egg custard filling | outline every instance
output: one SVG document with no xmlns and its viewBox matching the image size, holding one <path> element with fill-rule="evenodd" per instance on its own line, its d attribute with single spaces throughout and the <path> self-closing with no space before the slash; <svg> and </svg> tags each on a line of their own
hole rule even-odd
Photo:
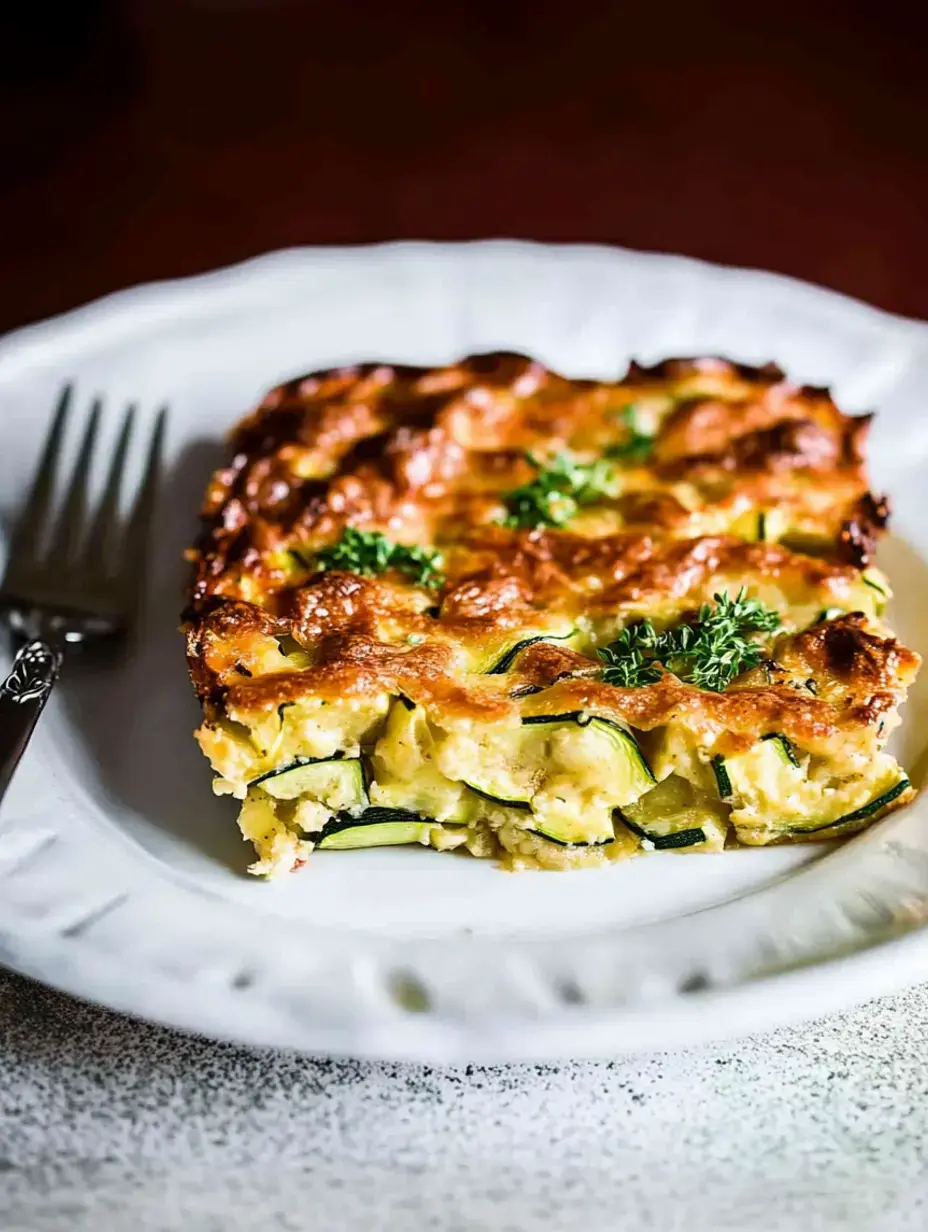
<svg viewBox="0 0 928 1232">
<path fill-rule="evenodd" d="M 205 715 L 196 736 L 215 773 L 214 790 L 239 800 L 239 826 L 258 854 L 251 872 L 270 876 L 299 868 L 313 852 L 416 843 L 496 859 L 507 867 L 574 868 L 659 850 L 690 852 L 840 837 L 861 829 L 913 798 L 914 789 L 886 746 L 920 661 L 884 623 L 891 587 L 872 559 L 888 517 L 887 502 L 868 492 L 864 451 L 869 418 L 842 415 L 825 390 L 794 386 L 772 365 L 758 370 L 715 359 L 671 360 L 648 370 L 634 365 L 619 382 L 568 380 L 521 356 L 498 353 L 431 370 L 371 363 L 313 374 L 274 389 L 233 432 L 229 462 L 209 485 L 184 620 L 190 672 Z"/>
</svg>

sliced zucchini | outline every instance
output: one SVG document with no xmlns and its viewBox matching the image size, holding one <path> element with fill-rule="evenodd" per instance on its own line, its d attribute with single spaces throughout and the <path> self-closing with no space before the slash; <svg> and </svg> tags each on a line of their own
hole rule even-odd
<svg viewBox="0 0 928 1232">
<path fill-rule="evenodd" d="M 523 798 L 515 798 L 497 795 L 471 781 L 464 781 L 467 788 L 477 796 L 491 803 L 504 807 L 531 812 L 531 797 Z"/>
<path fill-rule="evenodd" d="M 786 736 L 778 733 L 769 733 L 761 737 L 763 741 L 769 742 L 775 751 L 782 760 L 798 768 L 800 764 L 792 744 Z"/>
<path fill-rule="evenodd" d="M 616 819 L 640 838 L 658 850 L 697 848 L 719 850 L 723 847 L 728 830 L 727 816 L 723 806 L 713 801 L 684 778 L 672 774 L 635 802 L 616 810 Z"/>
<path fill-rule="evenodd" d="M 712 760 L 719 796 L 727 802 L 738 796 L 739 786 L 754 782 L 763 777 L 777 777 L 778 767 L 787 766 L 801 771 L 800 762 L 790 741 L 783 734 L 770 733 L 762 737 L 758 745 L 744 754 L 728 759 L 718 755 Z"/>
<path fill-rule="evenodd" d="M 606 846 L 615 842 L 614 832 L 599 839 L 587 840 L 571 839 L 557 836 L 547 830 L 540 829 L 536 826 L 526 832 L 535 835 L 558 846 L 569 848 L 585 848 Z"/>
<path fill-rule="evenodd" d="M 370 789 L 370 798 L 373 805 L 386 808 L 405 809 L 434 816 L 440 824 L 465 825 L 477 817 L 480 810 L 479 803 L 463 784 L 448 780 L 435 771 L 426 769 L 421 776 L 406 780 L 385 777 L 372 783 Z"/>
<path fill-rule="evenodd" d="M 533 747 L 537 742 L 528 738 L 524 727 L 493 733 L 489 744 L 477 750 L 476 764 L 463 769 L 461 781 L 480 798 L 502 807 L 529 812 L 541 769 L 534 764 Z M 447 773 L 451 773 L 453 768 L 449 765 Z"/>
<path fill-rule="evenodd" d="M 889 602 L 892 597 L 892 593 L 887 580 L 879 570 L 872 568 L 864 571 L 861 575 L 861 581 L 876 595 L 875 610 L 875 615 L 880 618 L 884 613 Z"/>
<path fill-rule="evenodd" d="M 701 793 L 712 798 L 718 794 L 716 776 L 697 733 L 684 723 L 672 722 L 665 727 L 646 733 L 642 739 L 643 752 L 658 783 L 673 774 L 690 781 Z"/>
<path fill-rule="evenodd" d="M 611 810 L 597 811 L 586 811 L 577 801 L 566 798 L 545 798 L 543 804 L 538 801 L 532 811 L 532 821 L 527 828 L 544 839 L 564 847 L 592 847 L 608 845 L 614 841 L 615 833 Z"/>
<path fill-rule="evenodd" d="M 646 776 L 653 782 L 653 777 L 634 739 L 626 728 L 618 721 L 601 716 L 593 715 L 586 711 L 575 711 L 554 715 L 546 715 L 524 716 L 521 721 L 524 726 L 544 726 L 556 724 L 573 723 L 581 727 L 589 727 L 607 734 L 611 742 L 625 748 L 632 747 L 636 760 L 642 764 Z"/>
<path fill-rule="evenodd" d="M 755 510 L 747 512 L 734 520 L 730 528 L 731 533 L 750 542 L 777 542 L 787 529 L 785 519 L 779 510 Z"/>
<path fill-rule="evenodd" d="M 784 516 L 777 510 L 762 510 L 758 512 L 757 521 L 757 541 L 762 542 L 776 542 L 784 532 L 786 528 Z"/>
<path fill-rule="evenodd" d="M 832 537 L 821 532 L 789 528 L 780 537 L 780 542 L 791 551 L 814 557 L 831 554 L 834 546 Z"/>
<path fill-rule="evenodd" d="M 805 756 L 800 759 L 788 739 L 775 734 L 758 742 L 748 753 L 714 762 L 720 795 L 732 805 L 731 820 L 740 841 L 754 845 L 846 828 L 874 816 L 906 791 L 910 784 L 893 757 L 878 752 L 871 757 L 866 776 L 832 770 L 826 762 Z"/>
<path fill-rule="evenodd" d="M 259 786 L 268 794 L 279 800 L 293 800 L 306 795 L 330 806 L 334 810 L 360 809 L 366 806 L 367 800 L 364 771 L 361 760 L 357 758 L 345 758 L 340 755 L 332 758 L 322 759 L 298 758 L 283 766 L 259 776 L 249 786 Z"/>
<path fill-rule="evenodd" d="M 513 754 L 524 762 L 528 739 L 533 745 L 537 741 L 524 729 L 529 728 L 533 732 L 540 728 L 555 730 L 570 724 L 589 729 L 602 736 L 609 746 L 607 750 L 616 762 L 609 780 L 619 789 L 619 793 L 632 800 L 655 784 L 655 779 L 635 740 L 625 728 L 615 721 L 583 712 L 571 712 L 549 716 L 529 716 L 522 719 L 522 731 L 514 733 Z M 520 809 L 530 809 L 534 791 L 534 784 L 526 784 L 523 791 L 511 790 L 516 777 L 508 772 L 508 766 L 503 766 L 498 774 L 489 772 L 483 777 L 472 776 L 465 781 L 467 786 L 480 796 L 503 806 Z"/>
<path fill-rule="evenodd" d="M 634 738 L 620 723 L 584 712 L 573 712 L 565 714 L 523 717 L 521 729 L 506 733 L 506 747 L 501 750 L 499 737 L 487 754 L 493 763 L 470 773 L 464 781 L 477 795 L 500 806 L 533 814 L 528 829 L 553 842 L 565 846 L 605 845 L 613 840 L 612 809 L 634 800 L 654 786 L 655 779 Z M 569 737 L 578 727 L 585 733 L 581 740 Z"/>
<path fill-rule="evenodd" d="M 817 618 L 816 623 L 834 620 L 847 614 L 844 608 L 836 607 L 828 607 L 820 612 Z"/>
<path fill-rule="evenodd" d="M 316 846 L 323 849 L 343 850 L 416 843 L 428 844 L 430 835 L 436 824 L 434 820 L 404 809 L 370 807 L 358 816 L 353 816 L 349 813 L 341 813 L 326 824 L 316 842 Z"/>
<path fill-rule="evenodd" d="M 715 775 L 719 795 L 722 800 L 727 801 L 731 799 L 734 795 L 732 784 L 728 772 L 725 760 L 721 755 L 716 755 L 712 760 L 711 764 Z"/>
<path fill-rule="evenodd" d="M 374 779 L 369 788 L 370 801 L 373 805 L 397 809 L 404 809 L 445 822 L 465 823 L 474 818 L 479 806 L 461 782 L 447 777 L 436 763 L 434 735 L 424 708 L 409 705 L 407 698 L 400 696 L 391 708 L 384 730 L 371 755 Z"/>
<path fill-rule="evenodd" d="M 808 826 L 788 826 L 789 832 L 795 834 L 809 834 L 840 827 L 870 818 L 895 800 L 912 786 L 907 777 L 903 777 L 895 785 L 866 804 L 834 820 Z"/>
<path fill-rule="evenodd" d="M 654 830 L 647 831 L 639 827 L 626 816 L 620 814 L 620 819 L 629 830 L 640 838 L 652 844 L 655 850 L 679 849 L 690 848 L 703 845 L 708 841 L 705 831 L 700 827 L 678 830 L 671 830 L 663 836 Z"/>
<path fill-rule="evenodd" d="M 888 601 L 891 597 L 891 592 L 887 581 L 879 570 L 875 569 L 866 569 L 861 576 L 861 580 L 869 587 L 877 592 L 884 600 Z"/>
<path fill-rule="evenodd" d="M 530 646 L 542 642 L 567 640 L 575 635 L 576 630 L 572 629 L 564 634 L 546 633 L 540 633 L 520 640 L 503 653 L 501 657 L 487 670 L 486 674 L 492 675 L 508 673 L 521 652 Z"/>
</svg>

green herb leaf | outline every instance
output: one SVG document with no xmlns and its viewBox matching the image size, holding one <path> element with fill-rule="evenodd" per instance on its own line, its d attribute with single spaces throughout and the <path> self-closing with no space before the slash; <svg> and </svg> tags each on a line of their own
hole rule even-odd
<svg viewBox="0 0 928 1232">
<path fill-rule="evenodd" d="M 641 464 L 649 459 L 654 446 L 654 437 L 639 430 L 637 420 L 637 412 L 635 404 L 629 404 L 621 408 L 619 415 L 629 432 L 625 440 L 609 445 L 604 453 L 606 458 L 624 461 L 633 464 Z"/>
<path fill-rule="evenodd" d="M 418 585 L 433 588 L 440 586 L 444 580 L 441 573 L 442 557 L 439 552 L 416 545 L 404 545 L 395 543 L 378 531 L 365 531 L 352 526 L 346 526 L 337 542 L 320 550 L 316 555 L 315 568 L 324 571 L 339 569 L 366 576 L 373 576 L 389 570 L 397 570 L 405 574 Z"/>
<path fill-rule="evenodd" d="M 601 677 L 605 683 L 619 687 L 634 688 L 654 683 L 660 678 L 660 672 L 654 665 L 656 661 L 655 652 L 661 641 L 661 635 L 657 634 L 650 622 L 644 621 L 624 629 L 613 643 L 596 651 L 598 656 L 606 666 L 602 669 Z"/>
<path fill-rule="evenodd" d="M 761 647 L 745 635 L 752 632 L 772 632 L 780 626 L 780 619 L 777 613 L 766 608 L 757 599 L 748 599 L 743 587 L 735 600 L 726 595 L 715 595 L 715 609 L 708 604 L 701 606 L 690 645 L 678 651 L 686 677 L 699 687 L 720 692 L 737 676 L 760 663 L 764 657 Z"/>
<path fill-rule="evenodd" d="M 739 675 L 763 662 L 763 648 L 747 635 L 757 632 L 771 633 L 780 626 L 780 616 L 755 599 L 748 599 L 743 588 L 734 599 L 725 594 L 714 596 L 714 604 L 703 604 L 694 622 L 658 634 L 648 620 L 629 627 L 612 643 L 597 652 L 605 665 L 601 676 L 605 683 L 627 687 L 637 687 L 654 682 L 660 677 L 654 663 L 660 663 L 675 675 L 704 689 L 721 692 Z"/>
<path fill-rule="evenodd" d="M 528 460 L 538 468 L 538 474 L 533 480 L 511 491 L 503 497 L 507 512 L 503 525 L 520 528 L 534 528 L 547 525 L 561 527 L 572 519 L 580 506 L 594 503 L 600 499 L 614 496 L 616 492 L 616 477 L 614 469 L 603 458 L 590 463 L 575 462 L 568 454 L 559 454 L 545 465 L 528 453 Z"/>
</svg>

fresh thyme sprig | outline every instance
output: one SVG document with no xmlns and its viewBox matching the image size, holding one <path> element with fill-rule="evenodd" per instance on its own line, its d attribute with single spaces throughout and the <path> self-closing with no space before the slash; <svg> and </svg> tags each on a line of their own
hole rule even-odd
<svg viewBox="0 0 928 1232">
<path fill-rule="evenodd" d="M 547 526 L 562 527 L 575 516 L 579 507 L 616 494 L 616 477 L 614 469 L 606 460 L 599 459 L 590 463 L 577 462 L 567 454 L 558 454 L 545 464 L 529 453 L 525 455 L 538 470 L 538 474 L 529 482 L 505 494 L 503 498 L 507 512 L 502 524 L 516 528 L 533 528 Z"/>
<path fill-rule="evenodd" d="M 366 576 L 373 576 L 389 570 L 399 570 L 417 584 L 429 588 L 437 588 L 444 580 L 441 571 L 443 560 L 439 552 L 416 545 L 406 545 L 395 543 L 378 531 L 366 531 L 349 525 L 343 529 L 340 539 L 333 544 L 318 551 L 315 555 L 314 567 L 323 571 L 338 569 Z M 304 555 L 301 551 L 298 557 L 302 562 Z"/>
<path fill-rule="evenodd" d="M 602 671 L 603 682 L 622 687 L 641 687 L 659 680 L 658 662 L 678 677 L 704 689 L 721 692 L 741 673 L 759 664 L 764 658 L 762 647 L 747 635 L 757 632 L 774 632 L 780 625 L 780 616 L 755 599 L 748 599 L 744 587 L 733 600 L 728 594 L 714 595 L 714 604 L 702 604 L 694 621 L 660 633 L 646 620 L 626 628 L 614 642 L 597 652 L 605 666 Z"/>
<path fill-rule="evenodd" d="M 695 626 L 680 626 L 680 640 L 675 659 L 682 661 L 687 677 L 698 687 L 720 692 L 737 676 L 762 662 L 764 654 L 760 645 L 746 636 L 753 632 L 773 633 L 780 625 L 779 615 L 755 599 L 748 599 L 743 587 L 735 599 L 725 595 L 714 595 L 715 607 L 705 603 L 701 606 Z"/>
<path fill-rule="evenodd" d="M 656 682 L 661 676 L 655 664 L 658 660 L 658 650 L 662 648 L 666 634 L 658 634 L 650 622 L 646 620 L 624 628 L 615 641 L 596 652 L 606 666 L 601 670 L 604 683 L 627 688 L 641 687 Z"/>
<path fill-rule="evenodd" d="M 605 457 L 638 465 L 648 460 L 653 449 L 654 437 L 641 431 L 638 425 L 636 404 L 629 404 L 621 408 L 619 415 L 627 429 L 628 434 L 624 440 L 610 445 L 605 449 Z"/>
</svg>

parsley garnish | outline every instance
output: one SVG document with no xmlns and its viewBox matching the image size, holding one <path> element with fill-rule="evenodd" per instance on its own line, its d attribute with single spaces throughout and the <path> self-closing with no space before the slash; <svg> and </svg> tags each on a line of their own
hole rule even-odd
<svg viewBox="0 0 928 1232">
<path fill-rule="evenodd" d="M 763 649 L 746 635 L 755 632 L 772 632 L 780 626 L 780 616 L 755 599 L 748 599 L 743 587 L 735 599 L 723 594 L 714 596 L 714 604 L 702 604 L 694 622 L 660 633 L 646 620 L 626 628 L 614 642 L 597 652 L 605 666 L 602 671 L 603 682 L 622 687 L 637 687 L 656 682 L 660 674 L 655 665 L 659 663 L 682 679 L 708 690 L 722 692 L 735 677 L 764 661 Z"/>
<path fill-rule="evenodd" d="M 568 454 L 558 454 L 549 463 L 542 463 L 528 453 L 527 459 L 539 469 L 534 479 L 503 496 L 507 511 L 503 525 L 518 528 L 534 528 L 547 525 L 561 527 L 572 519 L 581 505 L 591 504 L 602 498 L 615 495 L 615 473 L 612 467 L 602 459 L 589 463 L 576 462 Z"/>
<path fill-rule="evenodd" d="M 629 404 L 621 408 L 619 415 L 627 429 L 628 435 L 624 440 L 608 446 L 605 452 L 607 458 L 625 461 L 632 463 L 642 463 L 648 460 L 653 448 L 654 436 L 641 432 L 638 427 L 636 408 L 634 404 Z"/>
<path fill-rule="evenodd" d="M 431 588 L 439 587 L 444 580 L 441 573 L 442 555 L 436 551 L 416 545 L 396 544 L 378 531 L 365 531 L 349 525 L 344 528 L 340 539 L 335 543 L 320 550 L 316 555 L 316 567 L 323 571 L 338 569 L 366 576 L 373 576 L 391 569 L 402 572 L 419 585 Z"/>
</svg>

